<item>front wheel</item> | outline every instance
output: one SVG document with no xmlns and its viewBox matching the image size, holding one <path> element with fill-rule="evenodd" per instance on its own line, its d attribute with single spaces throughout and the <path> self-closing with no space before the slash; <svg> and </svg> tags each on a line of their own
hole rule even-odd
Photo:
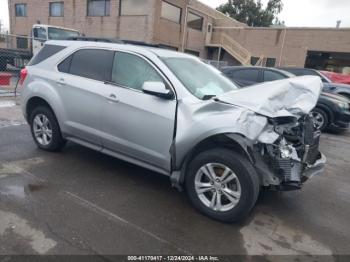
<svg viewBox="0 0 350 262">
<path fill-rule="evenodd" d="M 220 148 L 203 152 L 193 159 L 189 166 L 186 176 L 186 188 L 189 198 L 192 203 L 198 210 L 211 218 L 225 222 L 233 222 L 242 219 L 249 213 L 256 203 L 259 193 L 260 186 L 257 174 L 250 162 L 244 157 L 230 150 Z"/>
</svg>

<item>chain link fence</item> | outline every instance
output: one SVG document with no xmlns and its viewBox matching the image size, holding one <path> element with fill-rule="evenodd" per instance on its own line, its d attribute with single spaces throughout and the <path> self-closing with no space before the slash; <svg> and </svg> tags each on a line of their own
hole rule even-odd
<svg viewBox="0 0 350 262">
<path fill-rule="evenodd" d="M 31 57 L 31 53 L 30 49 L 31 43 L 31 37 L 13 35 L 9 34 L 0 34 L 0 96 L 12 96 L 17 94 L 16 88 L 18 83 L 20 74 L 20 70 L 28 63 Z"/>
</svg>

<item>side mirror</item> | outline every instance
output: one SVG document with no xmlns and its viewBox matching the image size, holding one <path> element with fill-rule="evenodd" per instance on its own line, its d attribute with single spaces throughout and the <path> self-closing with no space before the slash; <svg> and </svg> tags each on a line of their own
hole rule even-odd
<svg viewBox="0 0 350 262">
<path fill-rule="evenodd" d="M 142 87 L 143 92 L 147 94 L 153 95 L 161 98 L 168 99 L 170 99 L 169 100 L 174 98 L 174 95 L 172 91 L 166 88 L 165 84 L 161 82 L 145 82 Z"/>
</svg>

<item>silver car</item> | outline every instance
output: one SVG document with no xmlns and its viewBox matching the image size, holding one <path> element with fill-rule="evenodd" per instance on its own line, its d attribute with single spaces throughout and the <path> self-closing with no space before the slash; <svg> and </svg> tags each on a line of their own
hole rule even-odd
<svg viewBox="0 0 350 262">
<path fill-rule="evenodd" d="M 252 210 L 262 187 L 278 190 L 299 190 L 307 179 L 322 172 L 326 159 L 318 150 L 320 134 L 314 127 L 309 113 L 315 106 L 321 91 L 322 84 L 317 77 L 305 77 L 279 81 L 245 89 L 240 89 L 213 67 L 193 56 L 167 50 L 135 45 L 76 41 L 48 41 L 43 48 L 21 72 L 23 114 L 30 125 L 34 140 L 39 148 L 49 151 L 56 151 L 62 148 L 68 140 L 168 176 L 173 186 L 186 191 L 192 204 L 201 212 L 214 219 L 230 222 L 243 218 Z"/>
</svg>

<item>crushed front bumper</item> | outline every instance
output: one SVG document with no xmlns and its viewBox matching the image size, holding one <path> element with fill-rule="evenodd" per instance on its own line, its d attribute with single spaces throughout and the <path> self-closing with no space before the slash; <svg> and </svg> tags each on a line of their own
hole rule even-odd
<svg viewBox="0 0 350 262">
<path fill-rule="evenodd" d="M 310 178 L 316 175 L 319 175 L 324 171 L 326 162 L 327 162 L 326 156 L 321 153 L 321 158 L 320 158 L 312 165 L 307 166 L 302 174 L 302 179 L 305 181 Z"/>
</svg>

